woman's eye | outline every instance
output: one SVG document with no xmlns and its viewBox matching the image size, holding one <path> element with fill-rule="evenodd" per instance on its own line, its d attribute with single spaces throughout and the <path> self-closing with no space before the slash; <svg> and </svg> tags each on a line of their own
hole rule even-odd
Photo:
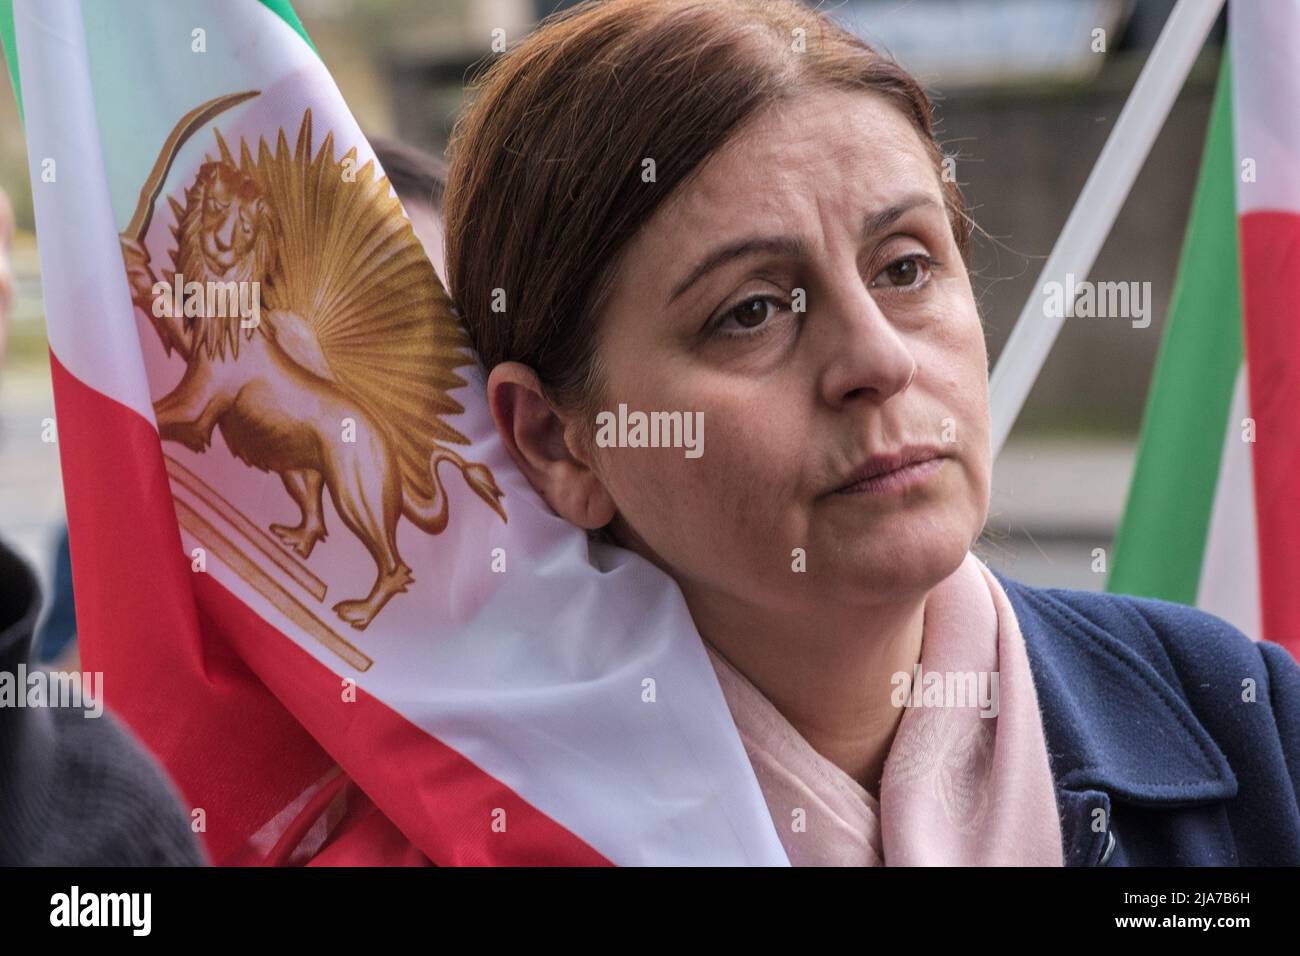
<svg viewBox="0 0 1300 956">
<path fill-rule="evenodd" d="M 750 334 L 745 330 L 752 330 L 764 325 L 773 314 L 778 302 L 770 296 L 755 296 L 744 301 L 723 313 L 714 324 L 714 330 L 724 334 L 739 335 Z M 728 327 L 732 320 L 741 331 L 729 330 Z"/>
<path fill-rule="evenodd" d="M 938 263 L 931 257 L 920 253 L 914 253 L 894 261 L 885 267 L 871 282 L 872 287 L 906 288 L 920 286 L 929 277 L 932 267 Z"/>
</svg>

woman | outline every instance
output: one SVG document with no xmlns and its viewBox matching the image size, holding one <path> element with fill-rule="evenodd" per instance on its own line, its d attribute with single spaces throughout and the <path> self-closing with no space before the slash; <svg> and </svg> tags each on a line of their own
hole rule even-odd
<svg viewBox="0 0 1300 956">
<path fill-rule="evenodd" d="M 1215 617 L 1162 602 L 1031 588 L 991 573 L 971 551 L 987 517 L 991 464 L 985 336 L 964 263 L 971 228 L 958 187 L 943 172 L 926 95 L 907 73 L 812 9 L 788 0 L 615 0 L 580 6 L 531 35 L 487 72 L 453 135 L 445 211 L 448 285 L 487 370 L 492 416 L 515 462 L 555 513 L 649 559 L 677 581 L 712 660 L 788 856 L 794 864 L 988 864 L 1300 863 L 1300 670 L 1280 646 L 1253 643 Z M 599 423 L 624 408 L 703 421 L 709 438 L 698 457 L 673 447 L 612 447 Z M 950 695 L 967 675 L 981 705 Z"/>
</svg>

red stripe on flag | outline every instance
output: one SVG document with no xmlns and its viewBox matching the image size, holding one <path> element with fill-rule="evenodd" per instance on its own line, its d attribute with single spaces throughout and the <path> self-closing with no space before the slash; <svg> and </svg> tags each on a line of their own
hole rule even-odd
<svg viewBox="0 0 1300 956">
<path fill-rule="evenodd" d="M 1249 386 L 1249 406 L 1257 427 L 1252 452 L 1259 552 L 1262 637 L 1285 646 L 1295 658 L 1300 659 L 1300 522 L 1300 214 L 1274 211 L 1249 212 L 1240 217 L 1241 259 L 1245 346 Z"/>
<path fill-rule="evenodd" d="M 80 648 L 84 669 L 104 673 L 104 699 L 164 765 L 191 808 L 203 808 L 205 820 L 204 844 L 213 863 L 248 861 L 247 839 L 335 764 L 226 643 L 200 631 L 192 584 L 195 578 L 182 547 L 156 430 L 133 410 L 81 383 L 50 353 L 68 521 Z"/>
<path fill-rule="evenodd" d="M 426 866 L 432 863 L 362 794 L 355 807 L 350 808 L 347 817 L 339 823 L 325 846 L 307 861 L 306 866 L 323 867 L 379 866 Z"/>
<path fill-rule="evenodd" d="M 240 653 L 318 740 L 323 741 L 337 761 L 379 808 L 437 865 L 609 865 L 608 859 L 494 778 L 358 686 L 354 703 L 342 701 L 342 678 L 270 626 L 208 574 L 195 584 L 212 634 L 218 634 Z M 492 830 L 497 810 L 504 810 L 505 832 Z"/>
<path fill-rule="evenodd" d="M 74 586 L 85 667 L 105 673 L 105 700 L 158 755 L 190 803 L 207 811 L 206 845 L 215 863 L 247 862 L 246 839 L 338 762 L 383 812 L 434 862 L 443 865 L 609 865 L 607 858 L 485 772 L 358 687 L 355 702 L 343 702 L 340 677 L 263 620 L 210 575 L 192 572 L 181 542 L 156 430 L 135 412 L 80 382 L 51 355 L 74 569 Z M 504 833 L 492 827 L 502 817 Z"/>
</svg>

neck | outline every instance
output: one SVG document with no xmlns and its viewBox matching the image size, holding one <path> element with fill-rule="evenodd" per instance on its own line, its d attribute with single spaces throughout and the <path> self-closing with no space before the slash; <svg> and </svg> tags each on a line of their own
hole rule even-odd
<svg viewBox="0 0 1300 956">
<path fill-rule="evenodd" d="M 686 593 L 686 600 L 702 637 L 755 685 L 817 752 L 832 762 L 877 797 L 884 763 L 905 710 L 892 704 L 893 676 L 900 672 L 910 675 L 920 659 L 926 592 L 892 602 L 852 607 L 821 608 L 804 614 L 745 606 L 724 596 Z"/>
</svg>

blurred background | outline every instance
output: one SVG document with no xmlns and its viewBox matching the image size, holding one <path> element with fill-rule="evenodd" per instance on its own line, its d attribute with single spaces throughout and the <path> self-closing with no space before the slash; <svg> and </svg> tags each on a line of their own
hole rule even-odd
<svg viewBox="0 0 1300 956">
<path fill-rule="evenodd" d="M 900 61 L 923 81 L 938 103 L 940 136 L 979 225 L 970 266 L 985 322 L 991 361 L 995 361 L 1173 4 L 1173 0 L 845 0 L 815 4 Z M 1106 574 L 1093 570 L 1093 548 L 1110 549 L 1124 506 L 1146 394 L 1161 336 L 1200 156 L 1224 32 L 1220 22 L 1197 62 L 1090 277 L 1098 281 L 1151 282 L 1152 322 L 1140 330 L 1125 319 L 1069 319 L 995 468 L 990 519 L 978 551 L 988 564 L 1030 584 L 1102 590 Z M 493 30 L 500 28 L 512 43 L 548 14 L 574 4 L 552 0 L 292 0 L 300 17 L 364 130 L 402 139 L 440 155 L 464 97 L 464 82 L 490 61 Z M 41 440 L 53 407 L 25 148 L 16 103 L 6 81 L 0 91 L 0 188 L 10 195 L 17 227 L 11 256 L 17 290 L 0 377 L 0 533 L 39 568 L 48 598 L 64 516 L 57 445 Z M 1105 50 L 1095 50 L 1097 28 L 1104 30 Z"/>
</svg>

